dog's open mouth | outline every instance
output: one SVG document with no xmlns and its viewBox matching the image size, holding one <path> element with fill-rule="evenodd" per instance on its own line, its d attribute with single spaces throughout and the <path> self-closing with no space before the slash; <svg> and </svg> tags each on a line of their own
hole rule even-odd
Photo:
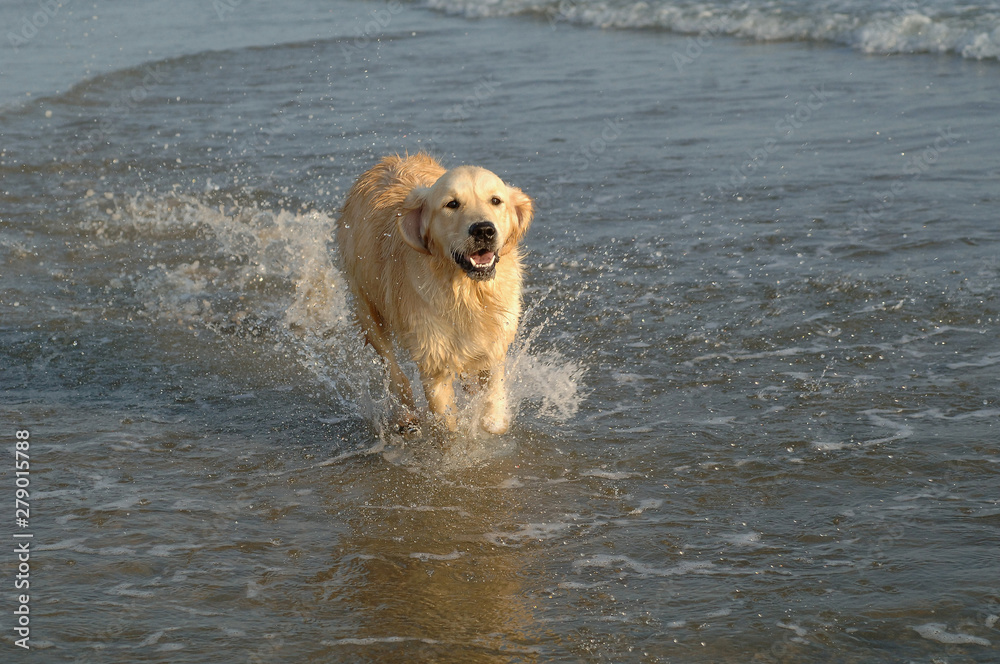
<svg viewBox="0 0 1000 664">
<path fill-rule="evenodd" d="M 457 254 L 454 257 L 456 262 L 466 273 L 471 279 L 479 281 L 492 279 L 495 274 L 495 268 L 499 260 L 499 256 L 494 251 L 488 250 L 478 250 L 473 253 L 467 255 Z"/>
</svg>

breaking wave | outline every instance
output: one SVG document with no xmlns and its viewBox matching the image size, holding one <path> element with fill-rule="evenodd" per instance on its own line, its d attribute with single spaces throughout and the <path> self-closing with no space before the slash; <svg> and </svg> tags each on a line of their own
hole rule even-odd
<svg viewBox="0 0 1000 664">
<path fill-rule="evenodd" d="M 1000 5 L 995 2 L 966 4 L 903 0 L 887 2 L 860 2 L 856 0 L 825 0 L 818 2 L 787 0 L 756 3 L 742 2 L 700 2 L 612 0 L 424 0 L 423 6 L 450 14 L 474 18 L 526 15 L 537 16 L 553 24 L 566 23 L 603 28 L 647 30 L 658 29 L 682 34 L 716 36 L 724 35 L 762 41 L 808 41 L 841 44 L 871 54 L 901 54 L 924 53 L 953 54 L 976 60 L 1000 58 Z"/>
</svg>

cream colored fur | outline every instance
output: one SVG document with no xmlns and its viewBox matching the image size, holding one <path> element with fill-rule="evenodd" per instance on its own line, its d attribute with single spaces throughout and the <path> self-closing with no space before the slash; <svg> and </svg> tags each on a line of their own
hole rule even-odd
<svg viewBox="0 0 1000 664">
<path fill-rule="evenodd" d="M 533 201 L 518 188 L 509 187 L 491 171 L 466 165 L 447 171 L 424 153 L 406 157 L 389 156 L 361 176 L 348 195 L 338 223 L 337 236 L 345 275 L 354 296 L 357 317 L 368 341 L 386 361 L 393 391 L 406 411 L 401 418 L 401 426 L 413 425 L 417 419 L 411 388 L 394 354 L 393 339 L 409 353 L 419 370 L 429 408 L 453 431 L 456 427 L 453 380 L 457 374 L 471 387 L 484 387 L 487 393 L 480 426 L 491 433 L 503 433 L 509 424 L 503 373 L 506 353 L 516 334 L 521 308 L 522 265 L 518 245 L 533 217 Z M 496 251 L 478 250 L 470 237 L 471 225 L 488 221 L 495 229 Z M 484 267 L 492 255 L 496 261 L 491 269 Z"/>
</svg>

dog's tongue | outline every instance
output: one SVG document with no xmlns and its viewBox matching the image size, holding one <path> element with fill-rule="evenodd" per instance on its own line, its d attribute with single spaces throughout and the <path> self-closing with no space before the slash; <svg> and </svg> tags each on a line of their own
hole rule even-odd
<svg viewBox="0 0 1000 664">
<path fill-rule="evenodd" d="M 489 266 L 493 261 L 495 252 L 485 251 L 470 255 L 470 258 L 473 264 L 480 267 Z"/>
</svg>

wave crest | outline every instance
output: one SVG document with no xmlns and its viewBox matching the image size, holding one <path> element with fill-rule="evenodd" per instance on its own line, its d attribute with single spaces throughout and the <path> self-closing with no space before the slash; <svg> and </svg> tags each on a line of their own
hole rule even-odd
<svg viewBox="0 0 1000 664">
<path fill-rule="evenodd" d="M 995 7 L 970 6 L 947 11 L 933 4 L 897 0 L 881 6 L 844 0 L 810 3 L 789 1 L 767 3 L 763 8 L 748 8 L 748 3 L 640 1 L 554 0 L 425 0 L 423 4 L 427 8 L 469 18 L 483 18 L 525 15 L 542 17 L 554 24 L 561 22 L 594 27 L 620 29 L 657 29 L 684 34 L 724 35 L 761 41 L 809 41 L 842 44 L 870 54 L 900 54 L 931 53 L 952 54 L 971 59 L 1000 59 L 1000 14 Z"/>
</svg>

